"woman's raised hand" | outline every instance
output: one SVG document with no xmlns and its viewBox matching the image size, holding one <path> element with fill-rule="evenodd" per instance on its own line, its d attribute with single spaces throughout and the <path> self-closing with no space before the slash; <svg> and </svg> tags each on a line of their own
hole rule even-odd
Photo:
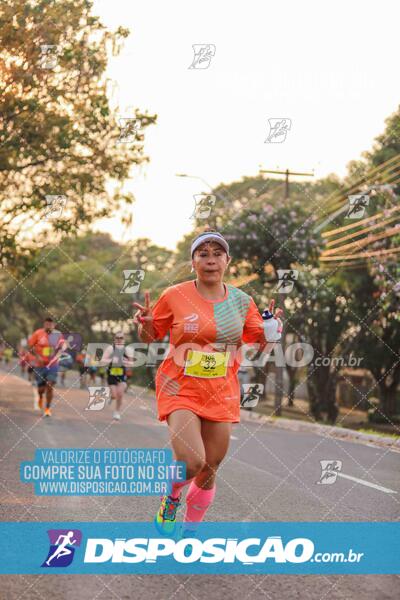
<svg viewBox="0 0 400 600">
<path fill-rule="evenodd" d="M 270 304 L 268 309 L 271 314 L 273 314 L 274 317 L 280 320 L 281 315 L 283 315 L 283 310 L 280 308 L 279 308 L 275 310 L 275 299 L 270 300 Z"/>
<path fill-rule="evenodd" d="M 152 311 L 150 305 L 150 292 L 146 290 L 145 295 L 144 306 L 136 302 L 133 303 L 133 306 L 138 309 L 134 315 L 133 322 L 136 324 L 141 324 L 146 322 L 150 322 L 153 320 Z"/>
</svg>

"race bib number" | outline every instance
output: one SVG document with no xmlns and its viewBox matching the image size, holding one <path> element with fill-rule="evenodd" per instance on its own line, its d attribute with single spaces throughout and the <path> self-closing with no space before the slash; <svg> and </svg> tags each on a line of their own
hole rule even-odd
<svg viewBox="0 0 400 600">
<path fill-rule="evenodd" d="M 116 376 L 120 376 L 124 374 L 124 371 L 122 367 L 112 367 L 110 370 L 110 374 Z"/>
<path fill-rule="evenodd" d="M 53 352 L 53 348 L 50 346 L 44 346 L 42 350 L 42 355 L 45 357 L 49 357 Z"/>
<path fill-rule="evenodd" d="M 212 378 L 225 377 L 227 373 L 227 368 L 230 352 L 211 352 L 211 353 L 194 350 L 189 350 L 185 364 L 184 374 L 188 376 L 203 378 Z"/>
</svg>

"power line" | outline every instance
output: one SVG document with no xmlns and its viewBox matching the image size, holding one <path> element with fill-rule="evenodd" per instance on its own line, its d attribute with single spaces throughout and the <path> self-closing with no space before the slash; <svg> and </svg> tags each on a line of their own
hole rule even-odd
<svg viewBox="0 0 400 600">
<path fill-rule="evenodd" d="M 295 176 L 309 176 L 313 177 L 315 172 L 311 173 L 292 172 L 288 169 L 284 170 L 286 171 L 270 170 L 266 170 L 260 169 L 259 172 L 261 174 L 265 173 L 270 174 L 281 174 L 285 175 L 285 199 L 289 199 L 289 177 L 290 175 Z"/>
</svg>

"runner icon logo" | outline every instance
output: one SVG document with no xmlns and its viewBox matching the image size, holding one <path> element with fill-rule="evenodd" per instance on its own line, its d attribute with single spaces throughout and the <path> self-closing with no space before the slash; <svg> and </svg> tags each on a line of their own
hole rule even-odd
<svg viewBox="0 0 400 600">
<path fill-rule="evenodd" d="M 64 338 L 67 344 L 67 350 L 69 350 L 72 352 L 78 352 L 81 350 L 82 346 L 82 337 L 79 333 L 73 332 L 69 332 L 64 334 Z"/>
<path fill-rule="evenodd" d="M 47 531 L 49 537 L 50 543 L 48 554 L 41 567 L 67 567 L 72 563 L 74 556 L 75 548 L 81 546 L 82 536 L 81 530 L 53 529 Z"/>
<path fill-rule="evenodd" d="M 192 214 L 191 218 L 204 219 L 208 218 L 210 215 L 212 207 L 215 205 L 216 200 L 216 196 L 213 194 L 194 194 L 193 197 L 195 201 L 195 205 L 193 214 Z"/>
<path fill-rule="evenodd" d="M 134 118 L 120 118 L 119 121 L 120 132 L 116 143 L 132 143 L 139 140 L 139 130 L 141 126 L 141 120 Z"/>
<path fill-rule="evenodd" d="M 215 55 L 216 50 L 216 46 L 213 44 L 193 44 L 192 46 L 194 53 L 193 61 L 189 67 L 189 69 L 207 69 L 210 65 L 212 57 Z"/>
<path fill-rule="evenodd" d="M 241 401 L 241 407 L 246 408 L 251 408 L 257 406 L 258 403 L 264 391 L 264 384 L 259 383 L 253 384 L 255 383 L 242 383 L 243 395 Z"/>
<path fill-rule="evenodd" d="M 353 195 L 348 196 L 349 204 L 348 211 L 346 215 L 346 218 L 358 219 L 363 217 L 365 212 L 365 208 L 369 205 L 369 196 L 366 194 L 359 194 Z"/>
<path fill-rule="evenodd" d="M 320 479 L 316 484 L 327 484 L 329 485 L 335 483 L 337 478 L 338 473 L 342 470 L 342 461 L 338 460 L 321 460 L 320 463 L 322 472 L 321 473 Z"/>
<path fill-rule="evenodd" d="M 60 52 L 60 47 L 56 45 L 40 45 L 40 52 L 39 63 L 42 69 L 46 69 L 51 70 L 57 66 L 58 62 L 58 56 Z"/>
<path fill-rule="evenodd" d="M 277 271 L 278 279 L 278 283 L 275 289 L 275 292 L 282 293 L 289 293 L 293 290 L 294 283 L 298 278 L 298 270 L 292 269 L 278 269 Z"/>
<path fill-rule="evenodd" d="M 291 127 L 291 119 L 287 118 L 272 118 L 268 120 L 270 130 L 267 137 L 264 143 L 283 143 L 286 139 L 287 134 Z"/>
<path fill-rule="evenodd" d="M 123 270 L 124 279 L 124 283 L 120 293 L 127 293 L 132 294 L 138 292 L 141 284 L 145 277 L 145 271 L 141 269 L 137 270 Z"/>
<path fill-rule="evenodd" d="M 68 198 L 64 195 L 45 195 L 46 203 L 46 208 L 43 217 L 46 220 L 57 219 L 61 218 L 63 210 L 65 206 Z"/>
<path fill-rule="evenodd" d="M 111 397 L 110 391 L 110 387 L 100 386 L 88 386 L 89 394 L 88 406 L 84 409 L 87 410 L 98 411 L 103 409 L 107 401 L 109 401 Z"/>
</svg>

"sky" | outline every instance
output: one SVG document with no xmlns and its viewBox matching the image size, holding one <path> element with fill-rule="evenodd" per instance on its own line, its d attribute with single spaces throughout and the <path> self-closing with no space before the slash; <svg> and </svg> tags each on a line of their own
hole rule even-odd
<svg viewBox="0 0 400 600">
<path fill-rule="evenodd" d="M 100 222 L 97 228 L 111 233 L 115 238 L 126 242 L 141 237 L 148 237 L 158 244 L 173 249 L 178 241 L 193 228 L 194 194 L 205 192 L 221 182 L 227 184 L 258 173 L 258 168 L 313 172 L 316 179 L 333 172 L 343 177 L 348 162 L 370 148 L 375 137 L 383 131 L 385 119 L 396 110 L 400 99 L 400 81 L 398 75 L 398 25 L 400 12 L 397 2 L 382 0 L 323 2 L 319 0 L 282 0 L 278 3 L 269 0 L 229 1 L 148 0 L 144 2 L 125 0 L 94 0 L 93 11 L 110 30 L 122 25 L 131 31 L 119 56 L 110 58 L 107 75 L 113 82 L 113 95 L 119 106 L 121 118 L 130 117 L 133 106 L 158 115 L 157 124 L 145 130 L 145 150 L 151 162 L 132 173 L 132 177 L 125 187 L 135 194 L 136 201 L 132 208 L 133 224 L 128 229 L 120 224 L 120 216 Z M 188 69 L 193 60 L 193 44 L 214 44 L 215 52 L 207 69 Z M 264 143 L 270 130 L 268 119 L 290 118 L 291 126 L 283 143 Z M 176 173 L 186 173 L 194 178 L 177 178 Z"/>
</svg>

